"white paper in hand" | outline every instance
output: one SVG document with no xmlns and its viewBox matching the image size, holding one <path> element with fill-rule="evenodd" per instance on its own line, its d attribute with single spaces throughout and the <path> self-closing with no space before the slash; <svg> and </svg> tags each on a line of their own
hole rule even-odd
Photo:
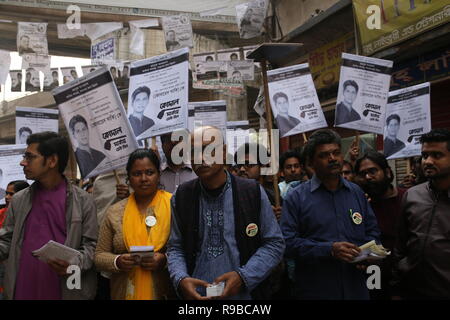
<svg viewBox="0 0 450 320">
<path fill-rule="evenodd" d="M 50 239 L 50 241 L 40 248 L 32 252 L 33 255 L 42 261 L 46 262 L 49 260 L 59 259 L 67 262 L 70 264 L 76 264 L 81 256 L 81 254 L 79 251 L 54 241 Z"/>
</svg>

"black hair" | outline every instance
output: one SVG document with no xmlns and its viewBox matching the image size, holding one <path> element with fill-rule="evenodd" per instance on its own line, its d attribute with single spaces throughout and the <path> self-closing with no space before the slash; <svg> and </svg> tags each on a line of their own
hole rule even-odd
<svg viewBox="0 0 450 320">
<path fill-rule="evenodd" d="M 358 159 L 357 160 L 355 164 L 355 171 L 357 174 L 360 170 L 360 167 L 363 160 L 369 160 L 373 162 L 377 165 L 384 171 L 385 175 L 387 174 L 387 171 L 390 171 L 391 175 L 389 182 L 392 182 L 394 178 L 392 170 L 388 163 L 388 162 L 384 154 L 381 153 L 376 151 L 371 150 L 366 152 L 363 156 Z"/>
<path fill-rule="evenodd" d="M 282 97 L 286 99 L 288 101 L 289 101 L 288 96 L 283 92 L 279 92 L 275 94 L 274 93 L 273 99 L 276 103 L 277 99 L 278 99 Z"/>
<path fill-rule="evenodd" d="M 343 166 L 348 165 L 350 168 L 351 172 L 355 172 L 352 164 L 350 164 L 352 163 L 346 160 L 343 160 Z"/>
<path fill-rule="evenodd" d="M 392 114 L 390 115 L 386 118 L 386 125 L 389 125 L 389 122 L 394 119 L 398 121 L 399 124 L 401 121 L 399 115 L 395 114 Z"/>
<path fill-rule="evenodd" d="M 59 72 L 55 70 L 53 71 L 52 72 L 52 77 L 56 72 L 56 75 L 60 75 L 57 73 Z"/>
<path fill-rule="evenodd" d="M 359 88 L 358 84 L 353 80 L 346 80 L 343 84 L 344 90 L 345 90 L 347 86 L 353 86 L 356 90 L 357 93 L 359 89 Z"/>
<path fill-rule="evenodd" d="M 10 182 L 9 182 L 7 186 L 13 185 L 14 191 L 16 193 L 30 186 L 29 185 L 25 180 L 15 180 Z"/>
<path fill-rule="evenodd" d="M 295 158 L 299 161 L 300 165 L 302 163 L 300 154 L 293 150 L 289 150 L 285 152 L 280 156 L 280 170 L 283 170 L 285 162 L 290 158 Z"/>
<path fill-rule="evenodd" d="M 144 86 L 141 86 L 134 91 L 132 95 L 132 101 L 133 103 L 137 95 L 143 92 L 147 94 L 148 97 L 150 97 L 151 91 L 148 87 Z"/>
<path fill-rule="evenodd" d="M 160 170 L 160 161 L 157 155 L 153 150 L 140 148 L 131 153 L 130 155 L 126 166 L 127 176 L 130 177 L 130 172 L 133 165 L 136 160 L 147 158 L 151 161 L 158 171 L 159 174 Z"/>
<path fill-rule="evenodd" d="M 27 145 L 38 143 L 38 151 L 45 159 L 52 155 L 57 155 L 58 159 L 58 170 L 60 174 L 63 174 L 68 162 L 69 154 L 69 146 L 68 142 L 66 138 L 55 133 L 55 132 L 46 131 L 29 135 L 27 139 Z"/>
<path fill-rule="evenodd" d="M 236 53 L 232 53 L 231 55 L 230 53 L 230 59 L 232 56 L 236 56 L 234 57 L 238 58 L 238 54 Z"/>
<path fill-rule="evenodd" d="M 74 115 L 76 116 L 72 117 L 69 123 L 69 127 L 72 131 L 74 134 L 74 128 L 76 124 L 80 122 L 83 123 L 88 127 L 87 122 L 83 116 L 79 115 Z"/>
<path fill-rule="evenodd" d="M 173 134 L 169 133 L 165 133 L 167 134 L 164 134 L 160 136 L 161 140 L 161 143 L 164 144 L 168 142 L 171 142 L 171 135 Z"/>
<path fill-rule="evenodd" d="M 436 128 L 438 129 L 434 129 L 427 133 L 423 134 L 420 138 L 420 143 L 425 144 L 423 143 L 442 142 L 446 142 L 447 144 L 447 150 L 450 151 L 450 130 L 442 128 Z"/>
<path fill-rule="evenodd" d="M 28 127 L 21 127 L 19 130 L 19 135 L 23 134 L 22 133 L 26 131 L 30 133 L 31 134 L 32 134 L 32 130 Z"/>
<path fill-rule="evenodd" d="M 239 147 L 235 153 L 234 156 L 234 161 L 236 164 L 243 163 L 245 159 L 241 159 L 237 157 L 242 153 L 244 156 L 250 154 L 250 151 L 256 150 L 257 154 L 257 158 L 256 160 L 258 165 L 262 165 L 260 157 L 260 154 L 264 154 L 270 157 L 270 153 L 267 151 L 266 147 L 260 144 L 256 143 L 251 143 L 247 142 Z"/>
<path fill-rule="evenodd" d="M 305 156 L 308 162 L 309 162 L 313 159 L 316 149 L 319 145 L 328 144 L 337 144 L 341 148 L 341 139 L 339 135 L 335 131 L 328 129 L 321 129 L 314 132 L 309 138 L 304 148 Z"/>
</svg>

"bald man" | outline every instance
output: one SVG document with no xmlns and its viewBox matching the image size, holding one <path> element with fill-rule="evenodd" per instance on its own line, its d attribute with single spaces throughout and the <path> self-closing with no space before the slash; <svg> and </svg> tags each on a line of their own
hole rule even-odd
<svg viewBox="0 0 450 320">
<path fill-rule="evenodd" d="M 224 283 L 223 292 L 219 295 L 220 299 L 270 299 L 271 295 L 266 279 L 282 259 L 285 245 L 280 229 L 277 223 L 267 196 L 259 184 L 254 180 L 236 177 L 228 173 L 225 169 L 224 155 L 226 154 L 221 131 L 214 127 L 201 127 L 196 129 L 191 137 L 191 158 L 193 169 L 199 178 L 181 184 L 172 198 L 172 228 L 167 250 L 169 271 L 174 285 L 179 295 L 185 299 L 205 300 L 212 298 L 205 295 L 206 287 L 214 283 Z M 214 145 L 214 151 L 210 152 Z"/>
</svg>

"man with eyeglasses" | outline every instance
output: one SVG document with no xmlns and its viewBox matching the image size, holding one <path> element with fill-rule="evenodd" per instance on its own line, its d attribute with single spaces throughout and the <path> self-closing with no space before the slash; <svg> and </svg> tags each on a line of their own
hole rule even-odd
<svg viewBox="0 0 450 320">
<path fill-rule="evenodd" d="M 31 186 L 19 192 L 11 199 L 3 227 L 0 231 L 0 261 L 7 259 L 4 286 L 5 299 L 28 300 L 45 300 L 92 299 L 96 292 L 96 275 L 93 260 L 98 231 L 96 212 L 92 197 L 88 193 L 73 185 L 65 178 L 64 173 L 69 157 L 69 145 L 66 139 L 53 132 L 43 132 L 30 135 L 27 140 L 27 147 L 21 164 L 27 179 L 35 181 Z M 47 244 L 50 240 L 63 244 L 78 251 L 80 255 L 71 262 L 57 258 L 43 262 L 33 255 L 34 251 Z M 68 287 L 68 269 L 71 264 L 79 268 L 80 273 L 79 288 Z"/>
<path fill-rule="evenodd" d="M 356 161 L 355 170 L 357 176 L 356 180 L 360 186 L 369 197 L 371 206 L 377 219 L 381 234 L 381 244 L 390 251 L 393 250 L 398 233 L 398 225 L 401 209 L 401 201 L 406 190 L 392 185 L 394 177 L 393 173 L 384 155 L 378 152 L 373 151 L 369 151 Z M 376 299 L 389 300 L 391 296 L 391 288 L 389 283 L 391 278 L 392 260 L 389 256 L 382 262 L 381 267 L 382 272 L 381 277 L 381 290 L 375 290 L 371 291 L 371 298 Z"/>
<path fill-rule="evenodd" d="M 342 300 L 369 299 L 369 293 L 366 284 L 366 276 L 363 266 L 358 266 L 352 263 L 362 250 L 358 247 L 372 240 L 379 242 L 379 232 L 375 216 L 362 190 L 356 185 L 342 178 L 341 173 L 343 157 L 341 150 L 341 140 L 338 134 L 330 129 L 316 131 L 310 136 L 305 148 L 307 161 L 311 164 L 315 173 L 312 179 L 300 185 L 288 193 L 283 203 L 283 208 L 281 220 L 281 227 L 286 243 L 286 256 L 295 259 L 295 297 L 299 299 Z"/>
</svg>

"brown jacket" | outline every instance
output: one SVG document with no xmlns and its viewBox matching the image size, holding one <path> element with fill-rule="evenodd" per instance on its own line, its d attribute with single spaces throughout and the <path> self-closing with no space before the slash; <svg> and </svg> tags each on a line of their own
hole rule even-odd
<svg viewBox="0 0 450 320">
<path fill-rule="evenodd" d="M 124 300 L 126 295 L 126 290 L 128 278 L 128 273 L 119 270 L 115 267 L 114 262 L 117 256 L 121 254 L 128 253 L 126 246 L 123 239 L 123 216 L 128 199 L 124 199 L 110 207 L 106 213 L 100 229 L 98 242 L 95 254 L 95 263 L 98 270 L 105 272 L 112 273 L 110 278 L 111 298 L 114 300 Z M 153 278 L 155 290 L 155 300 L 161 300 L 170 299 L 174 298 L 174 292 L 171 286 L 168 270 L 166 268 L 158 272 L 153 272 Z"/>
<path fill-rule="evenodd" d="M 93 261 L 98 232 L 98 228 L 96 210 L 92 196 L 81 189 L 70 183 L 67 180 L 66 223 L 67 233 L 66 240 L 64 244 L 81 252 L 81 258 L 78 264 L 81 270 L 81 289 L 68 289 L 67 284 L 67 277 L 62 277 L 61 282 L 62 298 L 65 300 L 70 300 L 93 299 L 96 294 L 97 279 Z M 0 261 L 8 259 L 6 264 L 4 286 L 4 294 L 6 299 L 13 299 L 17 273 L 19 269 L 19 262 L 21 255 L 22 242 L 24 237 L 25 221 L 32 207 L 33 194 L 36 188 L 36 182 L 29 187 L 15 194 L 6 213 L 7 217 L 2 229 L 0 229 Z"/>
<path fill-rule="evenodd" d="M 406 192 L 403 198 L 398 241 L 394 251 L 394 275 L 395 295 L 401 295 L 412 298 L 443 298 L 448 299 L 450 295 L 450 190 L 446 192 L 436 192 L 431 189 L 430 183 L 426 182 L 411 188 Z"/>
</svg>

